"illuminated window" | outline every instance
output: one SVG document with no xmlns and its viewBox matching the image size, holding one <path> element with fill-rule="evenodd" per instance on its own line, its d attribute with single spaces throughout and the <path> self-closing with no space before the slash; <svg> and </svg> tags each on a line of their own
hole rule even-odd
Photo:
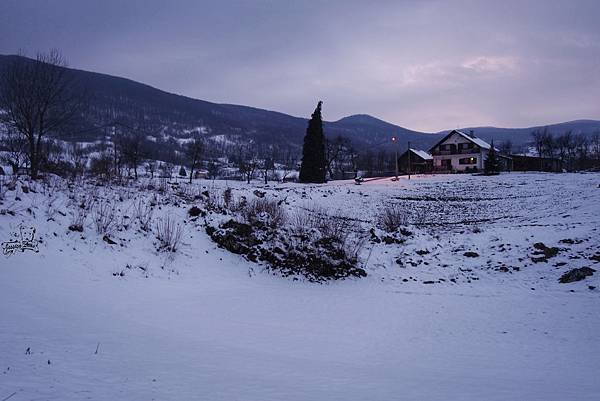
<svg viewBox="0 0 600 401">
<path fill-rule="evenodd" d="M 466 158 L 463 158 L 459 159 L 459 164 L 464 165 L 469 165 L 476 164 L 477 162 L 477 158 L 475 157 L 470 157 Z"/>
</svg>

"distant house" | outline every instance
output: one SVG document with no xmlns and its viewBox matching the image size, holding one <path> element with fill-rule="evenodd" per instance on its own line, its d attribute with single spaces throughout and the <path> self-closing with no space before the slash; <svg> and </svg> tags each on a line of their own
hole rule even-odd
<svg viewBox="0 0 600 401">
<path fill-rule="evenodd" d="M 431 172 L 433 169 L 433 159 L 432 155 L 425 151 L 411 148 L 409 149 L 400 156 L 398 160 L 399 166 L 399 170 L 405 173 L 416 173 L 418 174 Z"/>
<path fill-rule="evenodd" d="M 433 158 L 433 170 L 440 172 L 463 172 L 484 170 L 484 162 L 489 152 L 491 145 L 481 139 L 476 137 L 473 133 L 467 134 L 458 130 L 453 130 L 432 147 L 430 151 Z M 501 155 L 497 152 L 500 162 L 502 170 L 510 170 L 511 166 L 511 158 L 506 156 Z"/>
<path fill-rule="evenodd" d="M 563 167 L 563 161 L 557 158 L 540 157 L 521 155 L 511 155 L 513 162 L 513 171 L 535 171 L 558 172 L 562 171 Z"/>
<path fill-rule="evenodd" d="M 208 178 L 208 170 L 203 169 L 199 169 L 199 170 L 194 171 L 194 178 L 197 179 L 204 179 Z"/>
</svg>

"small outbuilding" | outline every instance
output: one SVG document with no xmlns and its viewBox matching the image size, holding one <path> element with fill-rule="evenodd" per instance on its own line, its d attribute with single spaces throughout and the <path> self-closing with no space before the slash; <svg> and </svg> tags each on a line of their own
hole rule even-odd
<svg viewBox="0 0 600 401">
<path fill-rule="evenodd" d="M 398 162 L 398 167 L 401 172 L 417 174 L 428 173 L 433 171 L 433 156 L 426 151 L 410 148 L 399 157 Z"/>
<path fill-rule="evenodd" d="M 511 155 L 513 163 L 513 171 L 534 171 L 557 172 L 561 172 L 564 168 L 562 160 L 555 158 L 541 157 L 522 155 Z"/>
</svg>

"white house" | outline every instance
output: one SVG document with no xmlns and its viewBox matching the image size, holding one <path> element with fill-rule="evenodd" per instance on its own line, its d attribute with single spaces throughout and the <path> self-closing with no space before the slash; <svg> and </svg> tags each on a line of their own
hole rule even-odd
<svg viewBox="0 0 600 401">
<path fill-rule="evenodd" d="M 475 171 L 483 169 L 485 160 L 491 147 L 491 145 L 481 139 L 474 136 L 473 133 L 467 134 L 458 130 L 453 130 L 430 149 L 430 152 L 433 158 L 433 167 L 434 171 Z M 505 167 L 508 158 L 498 155 L 502 166 Z"/>
</svg>

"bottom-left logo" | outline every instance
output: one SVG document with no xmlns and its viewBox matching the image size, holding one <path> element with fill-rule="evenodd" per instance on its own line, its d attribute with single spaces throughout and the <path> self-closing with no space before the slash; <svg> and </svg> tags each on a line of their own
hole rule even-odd
<svg viewBox="0 0 600 401">
<path fill-rule="evenodd" d="M 11 233 L 11 238 L 7 241 L 1 243 L 3 254 L 9 256 L 19 251 L 23 252 L 27 250 L 35 252 L 39 252 L 38 243 L 35 238 L 36 233 L 36 229 L 33 227 L 27 227 L 20 224 L 18 231 Z"/>
</svg>

